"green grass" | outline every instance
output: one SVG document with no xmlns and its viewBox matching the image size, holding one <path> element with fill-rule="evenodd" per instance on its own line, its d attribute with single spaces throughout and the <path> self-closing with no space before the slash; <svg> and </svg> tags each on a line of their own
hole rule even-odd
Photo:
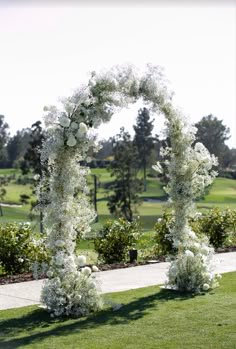
<svg viewBox="0 0 236 349">
<path fill-rule="evenodd" d="M 236 204 L 236 180 L 229 179 L 225 178 L 217 178 L 214 182 L 210 190 L 209 194 L 205 196 L 204 202 L 210 203 L 214 203 L 217 202 L 223 204 Z"/>
<path fill-rule="evenodd" d="M 96 314 L 79 319 L 53 320 L 44 310 L 34 306 L 9 310 L 1 311 L 0 334 L 0 348 L 5 349 L 25 348 L 30 349 L 127 349 L 234 349 L 236 341 L 235 321 L 236 317 L 236 273 L 224 274 L 220 287 L 212 292 L 194 297 L 190 295 L 182 294 L 174 291 L 160 290 L 158 286 L 105 295 L 106 300 L 122 304 L 121 310 L 113 311 L 108 308 Z"/>
<path fill-rule="evenodd" d="M 157 218 L 161 216 L 166 206 L 165 194 L 159 182 L 156 178 L 147 178 L 148 190 L 140 195 L 143 202 L 138 208 L 138 215 L 140 216 L 144 231 L 148 231 L 152 230 Z M 197 209 L 203 213 L 214 207 L 218 207 L 223 210 L 227 208 L 236 209 L 236 180 L 221 178 L 216 178 L 213 185 L 209 188 L 209 192 L 204 199 L 197 202 Z M 107 219 L 112 219 L 112 218 L 107 207 L 107 197 L 110 191 L 104 189 L 103 185 L 111 181 L 110 173 L 105 169 L 91 169 L 92 174 L 96 174 L 101 185 L 98 188 L 97 196 L 98 200 L 97 204 L 99 217 L 99 225 L 95 224 L 94 227 L 95 230 L 101 226 Z M 7 192 L 4 202 L 19 203 L 21 193 L 22 194 L 31 195 L 31 190 L 30 185 L 19 185 L 11 182 L 6 188 Z M 22 208 L 3 208 L 4 212 L 4 217 L 0 217 L 0 221 L 28 221 L 28 214 L 26 211 L 27 209 L 29 213 L 29 206 L 25 206 Z M 1 169 L 0 173 L 10 173 L 17 172 L 17 170 L 11 169 Z M 93 180 L 91 176 L 88 179 L 91 184 L 92 189 L 93 187 Z"/>
<path fill-rule="evenodd" d="M 29 205 L 24 205 L 26 206 L 18 207 L 2 207 L 3 215 L 4 216 L 0 216 L 0 223 L 13 222 L 28 222 L 29 220 L 29 213 L 30 209 Z"/>
<path fill-rule="evenodd" d="M 13 175 L 11 174 L 20 175 L 21 173 L 22 172 L 18 169 L 11 168 L 7 169 L 3 168 L 5 169 L 0 169 L 0 175 Z"/>
<path fill-rule="evenodd" d="M 30 185 L 29 184 L 23 185 L 21 185 L 13 183 L 10 183 L 5 187 L 7 192 L 5 197 L 4 198 L 4 202 L 7 203 L 19 204 L 20 202 L 20 195 L 24 194 L 30 196 L 32 195 L 32 189 Z"/>
</svg>

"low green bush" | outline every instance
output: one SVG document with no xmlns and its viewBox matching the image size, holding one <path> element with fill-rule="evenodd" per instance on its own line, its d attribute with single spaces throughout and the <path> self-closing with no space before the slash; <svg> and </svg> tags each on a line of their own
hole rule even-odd
<svg viewBox="0 0 236 349">
<path fill-rule="evenodd" d="M 116 221 L 107 221 L 99 232 L 97 236 L 94 241 L 95 250 L 98 254 L 99 259 L 108 264 L 125 261 L 127 257 L 128 250 L 134 247 L 140 237 L 141 231 L 140 221 L 129 222 L 121 218 Z"/>
<path fill-rule="evenodd" d="M 227 209 L 222 211 L 218 208 L 214 208 L 204 215 L 198 215 L 195 219 L 191 219 L 189 223 L 192 229 L 198 236 L 205 235 L 209 238 L 210 244 L 215 248 L 236 245 L 236 210 Z M 176 250 L 173 249 L 170 234 L 170 230 L 174 222 L 173 217 L 171 213 L 164 212 L 163 216 L 159 220 L 156 224 L 154 228 L 156 232 L 154 237 L 154 241 L 155 253 L 158 255 L 164 255 L 175 254 Z"/>
<path fill-rule="evenodd" d="M 0 263 L 1 269 L 5 274 L 10 275 L 31 271 L 32 265 L 35 261 L 39 263 L 46 262 L 48 258 L 46 250 L 42 241 L 36 238 L 34 234 L 30 225 L 25 223 L 19 224 L 12 224 L 0 225 Z"/>
<path fill-rule="evenodd" d="M 154 227 L 155 233 L 156 231 L 154 238 L 154 246 L 155 254 L 164 256 L 169 255 L 174 255 L 176 252 L 172 245 L 172 240 L 170 236 L 170 230 L 174 223 L 173 216 L 172 214 L 165 211 L 162 216 L 161 219 L 160 217 Z"/>
<path fill-rule="evenodd" d="M 199 217 L 195 224 L 195 230 L 204 234 L 208 236 L 210 244 L 216 248 L 228 246 L 233 245 L 236 238 L 236 210 L 227 209 L 222 211 L 217 208 L 211 210 L 205 215 Z"/>
</svg>

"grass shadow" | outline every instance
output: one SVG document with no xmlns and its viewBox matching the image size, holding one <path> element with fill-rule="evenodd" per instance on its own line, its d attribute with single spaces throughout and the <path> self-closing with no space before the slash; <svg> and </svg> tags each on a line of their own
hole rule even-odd
<svg viewBox="0 0 236 349">
<path fill-rule="evenodd" d="M 127 324 L 131 321 L 136 321 L 143 317 L 150 312 L 154 311 L 158 311 L 158 308 L 161 303 L 173 300 L 178 301 L 182 301 L 194 297 L 194 295 L 185 294 L 174 291 L 162 289 L 160 291 L 147 296 L 134 299 L 130 302 L 123 305 L 119 310 L 115 311 L 111 309 L 107 309 L 83 318 L 73 320 L 65 318 L 66 319 L 52 319 L 47 312 L 42 309 L 35 310 L 20 318 L 4 320 L 0 322 L 0 330 L 2 339 L 0 339 L 0 348 L 9 349 L 21 348 L 23 345 L 25 346 L 42 341 L 50 336 L 57 336 L 57 337 L 70 335 L 75 331 L 79 333 L 85 330 L 107 325 L 114 325 Z M 28 335 L 24 335 L 26 331 Z"/>
</svg>

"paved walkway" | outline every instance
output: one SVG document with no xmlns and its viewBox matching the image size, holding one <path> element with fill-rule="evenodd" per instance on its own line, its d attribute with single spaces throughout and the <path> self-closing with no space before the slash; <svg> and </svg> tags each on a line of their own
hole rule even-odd
<svg viewBox="0 0 236 349">
<path fill-rule="evenodd" d="M 156 263 L 147 265 L 101 272 L 97 273 L 97 277 L 102 293 L 115 292 L 155 285 L 159 285 L 164 283 L 166 279 L 166 274 L 169 264 L 170 263 Z M 0 310 L 21 307 L 36 304 L 40 304 L 40 293 L 44 280 L 38 280 L 36 281 L 31 281 L 0 286 Z M 216 272 L 221 273 L 236 271 L 236 252 L 216 254 L 215 256 Z"/>
</svg>

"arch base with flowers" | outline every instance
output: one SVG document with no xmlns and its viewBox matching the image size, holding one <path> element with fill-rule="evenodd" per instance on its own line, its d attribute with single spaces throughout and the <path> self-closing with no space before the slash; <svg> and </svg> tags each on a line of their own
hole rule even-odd
<svg viewBox="0 0 236 349">
<path fill-rule="evenodd" d="M 109 121 L 112 115 L 119 110 L 140 99 L 155 113 L 165 114 L 167 134 L 171 141 L 171 149 L 165 149 L 169 152 L 170 160 L 167 164 L 170 177 L 170 183 L 167 189 L 175 215 L 175 223 L 170 235 L 174 245 L 179 250 L 178 256 L 171 264 L 168 275 L 168 285 L 174 288 L 196 292 L 214 287 L 216 283 L 216 278 L 212 270 L 210 261 L 213 253 L 206 240 L 200 240 L 188 226 L 188 218 L 194 214 L 195 210 L 193 201 L 213 179 L 215 174 L 211 169 L 214 164 L 215 160 L 200 143 L 192 146 L 195 131 L 172 105 L 171 97 L 166 88 L 166 83 L 159 67 L 148 65 L 145 73 L 141 74 L 129 66 L 117 67 L 99 75 L 92 73 L 87 86 L 82 86 L 70 97 L 62 100 L 62 110 L 52 106 L 46 108 L 45 124 L 47 128 L 48 136 L 44 143 L 41 155 L 42 164 L 47 167 L 48 173 L 43 175 L 38 187 L 39 205 L 44 214 L 44 224 L 47 228 L 47 246 L 52 256 L 48 272 L 48 278 L 42 290 L 41 299 L 53 316 L 73 316 L 78 317 L 100 308 L 102 304 L 97 285 L 91 269 L 85 266 L 85 257 L 75 255 L 76 238 L 77 234 L 86 235 L 90 230 L 90 225 L 96 215 L 88 199 L 88 189 L 86 177 L 89 173 L 89 168 L 85 165 L 90 159 L 91 154 L 99 149 L 94 130 L 103 122 Z M 161 171 L 161 167 L 158 163 L 154 168 Z"/>
</svg>

